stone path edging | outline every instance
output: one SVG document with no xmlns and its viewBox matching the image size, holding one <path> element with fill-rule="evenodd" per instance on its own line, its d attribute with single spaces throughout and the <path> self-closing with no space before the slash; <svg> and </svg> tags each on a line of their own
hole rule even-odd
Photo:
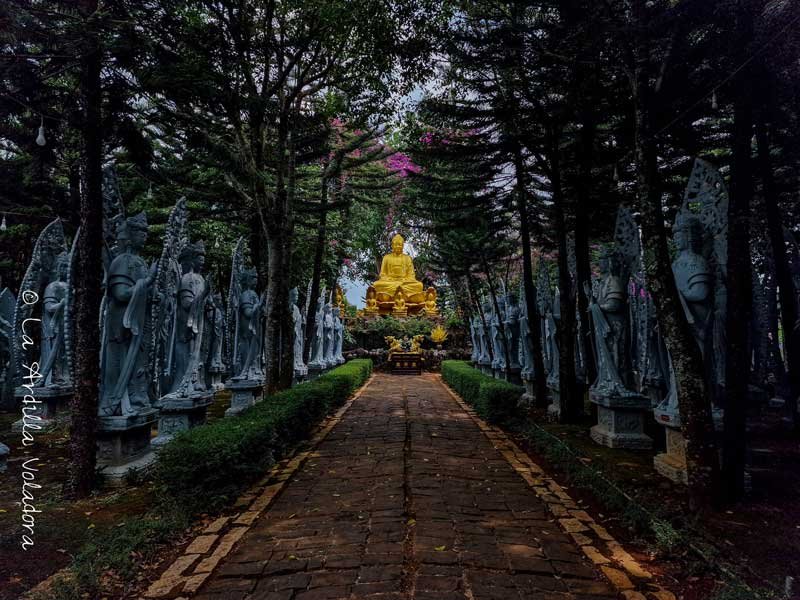
<svg viewBox="0 0 800 600">
<path fill-rule="evenodd" d="M 327 436 L 354 402 L 370 384 L 375 375 L 371 375 L 353 396 L 331 416 L 325 419 L 315 431 L 307 443 L 307 449 L 283 459 L 272 468 L 268 474 L 235 501 L 234 507 L 242 510 L 237 514 L 220 517 L 207 526 L 186 548 L 183 552 L 143 594 L 142 599 L 173 598 L 183 600 L 195 594 L 211 575 L 219 563 L 232 551 L 236 544 L 259 518 L 271 505 L 293 475 L 310 458 L 314 457 L 316 448 Z"/>
<path fill-rule="evenodd" d="M 610 583 L 625 600 L 676 600 L 675 595 L 653 580 L 653 575 L 631 556 L 613 536 L 575 503 L 566 490 L 545 473 L 502 429 L 490 425 L 478 416 L 474 409 L 469 405 L 442 380 L 443 386 L 452 397 L 473 420 L 489 440 L 546 505 L 564 531 L 570 535 L 588 559 L 601 570 Z"/>
</svg>

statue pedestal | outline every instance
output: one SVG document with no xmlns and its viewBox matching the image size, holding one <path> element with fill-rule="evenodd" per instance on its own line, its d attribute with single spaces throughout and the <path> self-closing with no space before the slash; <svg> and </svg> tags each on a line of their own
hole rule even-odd
<svg viewBox="0 0 800 600">
<path fill-rule="evenodd" d="M 225 417 L 235 416 L 257 403 L 261 399 L 264 382 L 260 380 L 248 380 L 246 379 L 238 380 L 233 379 L 225 384 L 225 388 L 232 393 L 231 405 L 225 412 Z"/>
<path fill-rule="evenodd" d="M 175 434 L 203 424 L 206 420 L 207 409 L 213 402 L 213 391 L 205 391 L 203 392 L 196 392 L 191 396 L 166 395 L 160 398 L 156 405 L 160 410 L 158 424 L 158 436 L 152 440 L 152 445 L 157 451 L 173 438 Z"/>
<path fill-rule="evenodd" d="M 536 388 L 535 390 L 536 383 L 534 378 L 532 378 L 527 374 L 522 374 L 521 378 L 525 389 L 523 396 L 521 397 L 520 404 L 526 407 L 531 407 L 535 401 L 536 395 Z"/>
<path fill-rule="evenodd" d="M 148 469 L 155 460 L 155 454 L 151 448 L 151 430 L 159 411 L 153 408 L 148 408 L 139 413 L 127 416 L 98 416 L 97 443 L 98 449 L 97 458 L 98 465 L 112 484 L 120 484 L 122 479 L 132 471 Z"/>
<path fill-rule="evenodd" d="M 295 367 L 293 373 L 293 384 L 299 383 L 307 379 L 309 371 L 308 367 L 304 366 L 300 367 Z"/>
<path fill-rule="evenodd" d="M 611 448 L 652 449 L 652 439 L 644 433 L 646 412 L 650 410 L 650 399 L 645 396 L 631 392 L 625 396 L 600 394 L 594 390 L 590 390 L 590 399 L 598 408 L 598 424 L 592 427 L 590 431 L 590 437 L 597 443 Z"/>
<path fill-rule="evenodd" d="M 560 388 L 556 385 L 554 388 L 550 382 L 548 382 L 548 388 L 552 401 L 547 408 L 548 419 L 555 422 L 559 420 L 562 409 L 560 401 Z"/>
<path fill-rule="evenodd" d="M 20 433 L 23 429 L 23 425 L 27 422 L 28 427 L 37 431 L 46 431 L 55 427 L 58 423 L 66 420 L 69 416 L 68 408 L 72 393 L 72 387 L 47 386 L 49 387 L 33 387 L 33 394 L 25 387 L 19 387 L 14 391 L 17 402 L 21 404 L 25 416 L 12 424 L 12 431 Z M 26 396 L 34 398 L 37 402 L 23 402 Z"/>
<path fill-rule="evenodd" d="M 225 388 L 231 392 L 232 396 L 231 401 L 231 405 L 225 412 L 225 416 L 233 416 L 239 414 L 262 399 L 262 392 L 264 384 L 263 380 L 244 380 L 231 380 L 225 384 Z"/>
<path fill-rule="evenodd" d="M 225 373 L 225 369 L 216 369 L 210 370 L 208 372 L 210 376 L 210 389 L 214 392 L 223 390 L 225 386 L 224 385 L 223 378 Z"/>
<path fill-rule="evenodd" d="M 654 459 L 654 466 L 657 472 L 663 476 L 677 483 L 688 485 L 688 474 L 686 462 L 686 442 L 680 430 L 672 427 L 665 427 L 666 435 L 666 453 L 658 454 Z"/>
<path fill-rule="evenodd" d="M 391 313 L 393 317 L 400 318 L 404 318 L 408 316 L 408 310 L 406 309 L 393 309 Z"/>
</svg>

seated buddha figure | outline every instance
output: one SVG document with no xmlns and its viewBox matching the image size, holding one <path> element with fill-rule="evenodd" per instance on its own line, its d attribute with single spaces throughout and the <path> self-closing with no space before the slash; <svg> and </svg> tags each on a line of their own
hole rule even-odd
<svg viewBox="0 0 800 600">
<path fill-rule="evenodd" d="M 413 264 L 411 257 L 403 252 L 404 238 L 398 234 L 392 238 L 392 253 L 384 256 L 382 260 L 381 269 L 379 278 L 373 285 L 376 291 L 394 297 L 398 287 L 402 288 L 407 299 L 423 292 L 423 284 L 416 279 Z"/>
</svg>

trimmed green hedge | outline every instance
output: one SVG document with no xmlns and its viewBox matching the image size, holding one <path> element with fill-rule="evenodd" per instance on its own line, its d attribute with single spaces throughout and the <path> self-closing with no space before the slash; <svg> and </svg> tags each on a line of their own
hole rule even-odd
<svg viewBox="0 0 800 600">
<path fill-rule="evenodd" d="M 166 497 L 194 513 L 212 510 L 222 506 L 259 477 L 298 442 L 307 437 L 317 423 L 334 408 L 340 406 L 371 375 L 372 363 L 367 358 L 351 361 L 314 380 L 280 392 L 248 409 L 240 415 L 224 419 L 183 432 L 163 448 L 159 455 L 154 475 L 157 486 Z"/>
<path fill-rule="evenodd" d="M 442 362 L 442 376 L 446 383 L 468 403 L 475 408 L 476 412 L 490 423 L 499 424 L 507 423 L 519 414 L 518 403 L 523 391 L 521 387 L 485 375 L 473 368 L 465 361 L 448 360 Z"/>
</svg>

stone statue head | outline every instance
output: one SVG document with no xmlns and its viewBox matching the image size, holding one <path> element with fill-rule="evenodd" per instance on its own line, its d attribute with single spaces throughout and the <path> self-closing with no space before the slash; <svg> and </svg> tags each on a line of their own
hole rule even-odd
<svg viewBox="0 0 800 600">
<path fill-rule="evenodd" d="M 243 268 L 239 276 L 239 282 L 243 289 L 251 290 L 256 288 L 258 279 L 257 272 L 255 268 L 249 267 L 251 268 Z"/>
<path fill-rule="evenodd" d="M 599 266 L 601 274 L 606 275 L 606 274 L 617 275 L 621 273 L 623 263 L 622 256 L 616 248 L 612 247 L 607 247 L 600 253 L 599 262 Z"/>
<path fill-rule="evenodd" d="M 184 269 L 190 268 L 197 272 L 201 272 L 205 264 L 205 247 L 204 242 L 201 240 L 195 243 L 190 243 L 186 245 L 179 255 L 179 261 L 184 267 Z"/>
<path fill-rule="evenodd" d="M 296 305 L 298 300 L 298 295 L 299 295 L 297 287 L 293 287 L 289 292 L 289 302 L 290 306 L 292 305 Z"/>
<path fill-rule="evenodd" d="M 147 240 L 148 226 L 146 215 L 143 211 L 138 214 L 121 221 L 118 227 L 118 240 L 122 242 L 122 246 L 139 250 L 143 247 Z"/>
<path fill-rule="evenodd" d="M 400 234 L 396 234 L 392 239 L 391 244 L 392 252 L 396 255 L 400 256 L 403 252 L 404 242 L 404 238 Z"/>
<path fill-rule="evenodd" d="M 675 243 L 679 251 L 690 250 L 698 254 L 702 248 L 703 236 L 703 226 L 701 220 L 695 215 L 683 209 L 676 217 L 674 229 L 674 237 Z"/>
<path fill-rule="evenodd" d="M 64 282 L 67 278 L 69 268 L 70 258 L 69 253 L 63 250 L 57 257 L 55 261 L 54 270 L 55 280 Z"/>
<path fill-rule="evenodd" d="M 217 308 L 221 308 L 223 307 L 223 303 L 222 294 L 219 292 L 215 292 L 212 297 L 213 303 Z"/>
</svg>

